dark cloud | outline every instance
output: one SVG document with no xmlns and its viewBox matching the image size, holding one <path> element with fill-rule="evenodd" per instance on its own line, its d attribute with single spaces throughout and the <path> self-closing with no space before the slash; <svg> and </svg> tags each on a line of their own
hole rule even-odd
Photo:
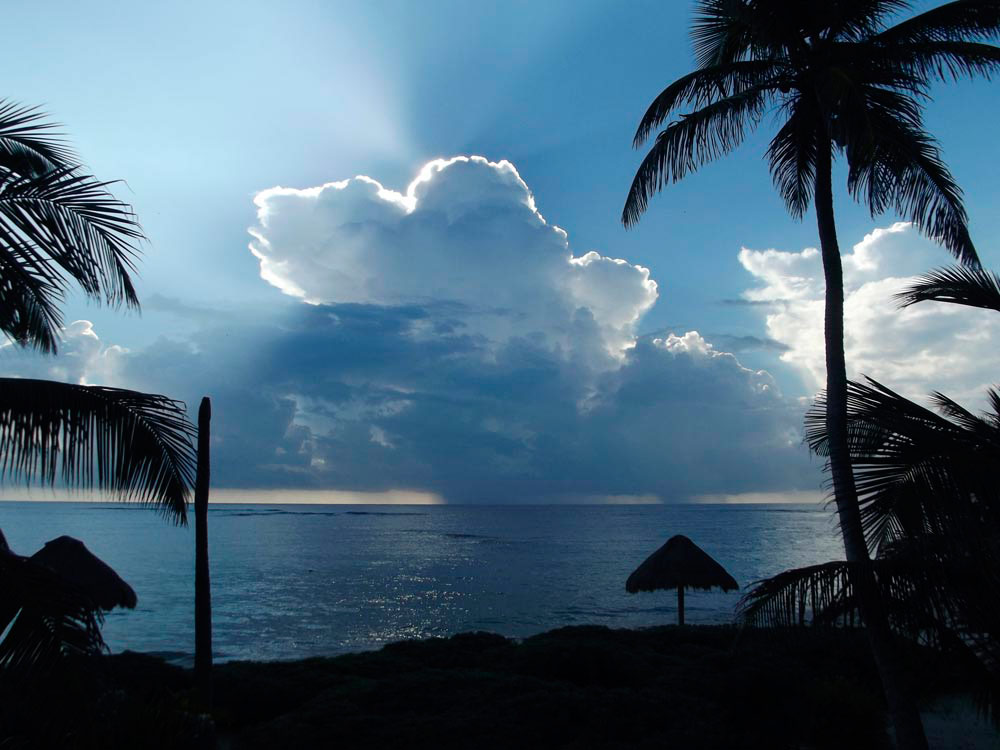
<svg viewBox="0 0 1000 750">
<path fill-rule="evenodd" d="M 129 355 L 124 372 L 134 383 L 185 396 L 192 406 L 204 392 L 213 396 L 214 480 L 221 487 L 329 488 L 374 491 L 403 488 L 437 492 L 449 500 L 471 502 L 539 502 L 597 495 L 654 494 L 668 500 L 699 494 L 803 486 L 815 473 L 798 438 L 801 408 L 782 399 L 769 375 L 743 368 L 734 356 L 717 352 L 696 334 L 639 342 L 617 368 L 595 375 L 540 340 L 515 336 L 496 348 L 456 327 L 443 333 L 446 310 L 352 304 L 303 306 L 279 325 L 208 330 L 190 345 L 162 340 L 145 352 Z"/>
<path fill-rule="evenodd" d="M 749 369 L 693 331 L 636 336 L 636 328 L 657 297 L 647 269 L 594 252 L 574 256 L 565 232 L 546 223 L 513 165 L 474 158 L 432 162 L 403 196 L 364 177 L 307 190 L 272 189 L 257 196 L 258 220 L 251 246 L 266 280 L 286 293 L 283 304 L 237 316 L 155 297 L 154 307 L 200 320 L 203 326 L 182 340 L 163 338 L 140 352 L 103 347 L 88 325 L 75 328 L 81 351 L 74 374 L 100 364 L 121 385 L 183 398 L 194 410 L 203 394 L 213 398 L 213 482 L 217 487 L 424 491 L 463 502 L 548 502 L 634 494 L 678 501 L 689 496 L 815 487 L 819 475 L 800 442 L 801 406 L 783 399 L 769 373 Z M 751 337 L 728 342 L 747 346 Z"/>
<path fill-rule="evenodd" d="M 713 344 L 726 351 L 737 353 L 748 351 L 768 351 L 782 353 L 791 349 L 788 345 L 774 339 L 749 335 L 738 335 L 713 333 L 708 335 Z"/>
</svg>

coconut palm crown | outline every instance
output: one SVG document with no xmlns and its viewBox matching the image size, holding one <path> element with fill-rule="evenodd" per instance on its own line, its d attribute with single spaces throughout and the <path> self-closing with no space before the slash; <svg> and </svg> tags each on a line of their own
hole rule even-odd
<svg viewBox="0 0 1000 750">
<path fill-rule="evenodd" d="M 1000 4 L 994 0 L 952 2 L 887 28 L 889 18 L 914 4 L 905 0 L 829 0 L 820 4 L 781 0 L 699 0 L 692 31 L 698 68 L 664 89 L 649 106 L 635 134 L 634 145 L 639 147 L 665 124 L 635 175 L 622 215 L 625 226 L 636 224 L 654 193 L 705 164 L 733 150 L 771 113 L 783 122 L 766 151 L 774 184 L 793 216 L 802 217 L 829 176 L 832 153 L 846 157 L 848 191 L 877 215 L 893 208 L 965 263 L 979 265 L 969 234 L 961 191 L 943 162 L 936 142 L 923 128 L 921 106 L 933 81 L 993 73 L 1000 65 L 1000 49 L 981 41 L 1000 37 Z"/>
</svg>

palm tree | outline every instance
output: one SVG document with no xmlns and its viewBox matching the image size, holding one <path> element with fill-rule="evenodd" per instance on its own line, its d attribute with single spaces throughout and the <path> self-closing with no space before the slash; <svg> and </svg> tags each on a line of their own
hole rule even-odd
<svg viewBox="0 0 1000 750">
<path fill-rule="evenodd" d="M 1000 462 L 1000 391 L 993 389 L 988 392 L 989 411 L 976 416 L 939 392 L 931 396 L 936 412 L 918 405 L 870 378 L 866 383 L 848 383 L 848 426 L 850 451 L 859 494 L 861 522 L 891 630 L 908 640 L 941 650 L 950 650 L 982 676 L 993 696 L 994 710 L 1000 709 L 1000 487 L 996 484 L 995 468 Z M 740 615 L 749 625 L 782 626 L 850 622 L 860 615 L 861 603 L 850 574 L 857 563 L 836 561 L 785 572 L 757 584 L 740 603 Z M 828 456 L 828 433 L 821 399 L 807 416 L 807 440 L 816 452 Z"/>
<path fill-rule="evenodd" d="M 864 539 L 848 449 L 846 368 L 843 346 L 843 295 L 842 268 L 833 210 L 832 167 L 836 154 L 846 158 L 848 191 L 877 215 L 891 208 L 904 215 L 968 266 L 979 265 L 969 234 L 961 192 L 941 158 L 936 142 L 923 128 L 921 106 L 933 81 L 989 74 L 1000 67 L 1000 50 L 979 40 L 1000 37 L 1000 0 L 958 0 L 889 26 L 890 17 L 913 6 L 908 0 L 832 0 L 818 4 L 785 0 L 698 0 L 692 33 L 698 68 L 661 91 L 640 122 L 634 141 L 638 147 L 666 123 L 637 171 L 621 217 L 627 227 L 637 223 L 653 194 L 706 163 L 733 150 L 771 112 L 783 120 L 767 151 L 773 181 L 793 217 L 802 218 L 814 200 L 825 276 L 826 411 L 832 484 L 848 561 L 863 563 L 870 559 Z M 919 719 L 905 693 L 873 574 L 862 572 L 857 582 L 864 617 L 901 746 L 927 747 Z"/>
<path fill-rule="evenodd" d="M 57 349 L 62 323 L 61 304 L 71 283 L 95 300 L 138 309 L 138 301 L 131 278 L 143 234 L 130 207 L 110 194 L 107 184 L 86 173 L 40 111 L 0 100 L 0 331 L 16 345 L 54 354 Z M 193 477 L 192 429 L 181 403 L 165 397 L 120 389 L 27 379 L 0 379 L 0 480 L 102 490 L 155 507 L 179 523 L 185 523 L 187 502 Z M 51 581 L 52 577 L 1 558 L 0 579 L 5 589 L 4 623 L 32 621 L 37 627 L 19 629 L 22 638 L 0 642 L 0 663 L 31 661 L 43 654 L 74 649 L 93 650 L 102 646 L 95 619 L 100 615 L 79 593 Z"/>
<path fill-rule="evenodd" d="M 871 379 L 866 383 L 848 382 L 848 435 L 863 531 L 891 629 L 912 641 L 955 653 L 983 677 L 991 700 L 994 719 L 1000 721 L 1000 491 L 994 470 L 1000 461 L 1000 391 L 992 388 L 987 395 L 989 411 L 977 416 L 938 392 L 930 398 L 938 413 L 920 406 Z M 778 626 L 831 623 L 854 619 L 860 612 L 860 602 L 850 580 L 851 562 L 841 561 L 787 571 L 756 585 L 740 602 L 741 617 L 750 624 Z M 1000 275 L 984 270 L 958 266 L 930 272 L 895 297 L 904 306 L 930 300 L 1000 311 Z M 822 396 L 806 417 L 807 440 L 813 451 L 828 456 L 829 437 Z"/>
</svg>

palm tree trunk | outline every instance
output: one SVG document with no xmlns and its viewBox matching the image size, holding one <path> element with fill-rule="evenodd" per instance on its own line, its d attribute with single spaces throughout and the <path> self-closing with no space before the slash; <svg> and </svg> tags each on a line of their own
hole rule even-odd
<svg viewBox="0 0 1000 750">
<path fill-rule="evenodd" d="M 200 405 L 198 419 L 198 443 L 195 500 L 195 667 L 196 681 L 206 706 L 210 709 L 212 701 L 212 659 L 211 604 L 207 531 L 207 516 L 210 475 L 210 429 L 211 409 L 210 398 L 204 397 Z"/>
<path fill-rule="evenodd" d="M 825 339 L 827 376 L 826 393 L 826 424 L 829 443 L 829 464 L 847 562 L 855 563 L 851 573 L 873 654 L 881 679 L 896 737 L 897 747 L 903 750 L 927 750 L 928 746 L 918 711 L 902 672 L 901 660 L 897 654 L 872 568 L 863 532 L 848 443 L 847 416 L 847 381 L 844 348 L 844 305 L 842 265 L 835 225 L 832 190 L 832 143 L 828 137 L 818 148 L 815 183 L 815 202 L 825 279 Z"/>
</svg>

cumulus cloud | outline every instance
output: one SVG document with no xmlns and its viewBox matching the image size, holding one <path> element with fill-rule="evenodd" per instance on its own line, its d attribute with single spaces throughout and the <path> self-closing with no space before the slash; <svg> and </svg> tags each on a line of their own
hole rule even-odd
<svg viewBox="0 0 1000 750">
<path fill-rule="evenodd" d="M 657 299 L 658 290 L 647 269 L 594 251 L 574 253 L 566 232 L 546 222 L 513 164 L 462 157 L 431 162 L 401 194 L 365 176 L 308 189 L 271 188 L 255 196 L 258 219 L 250 246 L 265 280 L 287 293 L 290 305 L 251 317 L 206 315 L 199 331 L 182 339 L 160 339 L 142 351 L 121 352 L 114 361 L 113 384 L 180 397 L 194 407 L 203 394 L 213 398 L 213 481 L 220 487 L 386 492 L 402 490 L 465 502 L 529 502 L 610 498 L 678 500 L 697 495 L 818 488 L 822 477 L 800 442 L 802 404 L 782 396 L 768 372 L 749 369 L 694 330 L 636 337 L 636 324 Z M 197 314 L 178 300 L 159 301 L 173 314 Z M 85 360 L 96 368 L 103 354 Z"/>
<path fill-rule="evenodd" d="M 77 320 L 60 330 L 59 357 L 41 355 L 32 350 L 26 350 L 8 341 L 0 345 L 0 375 L 54 380 L 79 384 L 104 383 L 114 380 L 122 358 L 128 351 L 117 345 L 106 345 L 102 343 L 91 322 L 86 320 Z"/>
<path fill-rule="evenodd" d="M 430 492 L 456 502 L 534 502 L 625 495 L 679 499 L 706 492 L 733 493 L 749 489 L 812 488 L 820 483 L 818 464 L 811 464 L 800 442 L 801 405 L 782 398 L 769 374 L 744 368 L 733 355 L 717 351 L 696 332 L 637 342 L 617 368 L 583 378 L 577 364 L 529 337 L 514 337 L 490 351 L 459 329 L 445 328 L 430 342 L 424 332 L 434 314 L 417 308 L 377 308 L 361 305 L 303 306 L 277 328 L 226 329 L 231 348 L 212 352 L 222 333 L 209 331 L 195 347 L 161 345 L 129 359 L 122 373 L 134 387 L 141 383 L 193 399 L 192 372 L 204 379 L 199 387 L 214 397 L 217 479 L 230 486 L 331 488 L 370 491 L 405 489 Z"/>
<path fill-rule="evenodd" d="M 946 252 L 921 236 L 909 223 L 899 223 L 873 231 L 844 255 L 845 319 L 845 347 L 849 376 L 868 375 L 913 398 L 922 398 L 936 389 L 972 406 L 981 404 L 985 389 L 996 381 L 1000 370 L 1000 314 L 943 303 L 923 303 L 900 310 L 892 296 L 911 284 L 917 276 L 951 261 Z M 761 284 L 745 293 L 746 301 L 771 305 L 765 319 L 769 336 L 787 347 L 781 358 L 798 369 L 811 392 L 825 385 L 823 326 L 823 272 L 819 251 L 811 247 L 798 252 L 741 249 L 739 261 Z"/>
<path fill-rule="evenodd" d="M 434 161 L 425 166 L 403 194 L 388 189 L 365 176 L 302 190 L 278 187 L 260 192 L 255 198 L 259 219 L 249 248 L 260 261 L 261 276 L 286 293 L 314 304 L 353 303 L 392 306 L 411 304 L 449 304 L 461 310 L 463 329 L 494 344 L 522 334 L 543 337 L 546 346 L 569 353 L 593 342 L 579 339 L 581 319 L 591 322 L 606 353 L 616 357 L 633 344 L 635 323 L 655 302 L 658 288 L 645 268 L 591 251 L 577 257 L 570 252 L 567 233 L 543 219 L 526 184 L 509 161 L 492 162 L 476 156 Z"/>
<path fill-rule="evenodd" d="M 738 353 L 746 351 L 761 351 L 784 352 L 788 351 L 789 347 L 771 338 L 745 335 L 720 334 L 716 333 L 708 335 L 714 344 L 721 347 L 725 350 L 734 353 Z"/>
</svg>

